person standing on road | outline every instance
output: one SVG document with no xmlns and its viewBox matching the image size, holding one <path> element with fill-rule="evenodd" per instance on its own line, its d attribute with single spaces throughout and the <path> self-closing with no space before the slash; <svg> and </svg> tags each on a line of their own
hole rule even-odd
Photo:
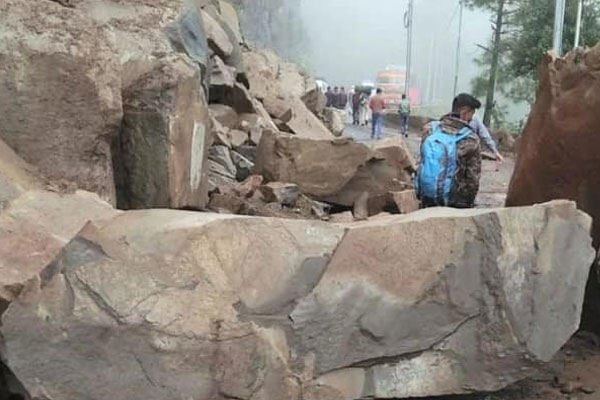
<svg viewBox="0 0 600 400">
<path fill-rule="evenodd" d="M 346 108 L 347 100 L 347 94 L 344 87 L 341 87 L 341 90 L 338 96 L 337 108 L 341 110 L 343 110 Z"/>
<path fill-rule="evenodd" d="M 481 106 L 481 102 L 469 94 L 461 94 L 454 99 L 451 113 L 444 116 L 438 121 L 434 121 L 426 125 L 423 136 L 419 169 L 417 175 L 417 192 L 423 207 L 446 206 L 456 208 L 473 208 L 475 204 L 475 199 L 479 190 L 482 160 L 481 156 L 480 139 L 470 125 L 475 113 Z"/>
<path fill-rule="evenodd" d="M 360 112 L 361 96 L 361 92 L 357 89 L 356 88 L 352 96 L 352 107 L 353 125 L 360 125 Z"/>
<path fill-rule="evenodd" d="M 334 96 L 333 93 L 331 89 L 331 87 L 327 87 L 327 90 L 325 94 L 327 100 L 326 103 L 326 107 L 332 107 L 333 103 Z"/>
<path fill-rule="evenodd" d="M 410 103 L 407 98 L 406 94 L 402 94 L 402 99 L 399 106 L 399 112 L 401 119 L 401 133 L 406 137 L 408 137 L 408 127 L 410 112 L 411 112 Z"/>
<path fill-rule="evenodd" d="M 362 126 L 366 126 L 368 123 L 368 98 L 366 94 L 367 93 L 361 92 L 359 98 L 359 125 Z"/>
<path fill-rule="evenodd" d="M 481 140 L 489 149 L 494 155 L 497 161 L 501 163 L 504 162 L 504 158 L 498 150 L 497 145 L 490 133 L 488 129 L 483 122 L 478 116 L 474 115 L 469 122 L 469 125 L 472 129 L 479 137 Z M 458 95 L 454 100 L 452 109 L 454 113 L 458 112 L 458 105 L 459 97 L 469 96 L 463 93 Z"/>
<path fill-rule="evenodd" d="M 369 107 L 372 112 L 372 129 L 371 138 L 381 139 L 382 135 L 383 115 L 383 111 L 385 110 L 386 106 L 385 100 L 382 94 L 382 89 L 378 88 L 375 96 L 370 99 L 369 103 Z"/>
<path fill-rule="evenodd" d="M 335 108 L 337 108 L 339 99 L 339 88 L 336 86 L 333 91 L 331 95 L 331 104 L 328 106 Z"/>
</svg>

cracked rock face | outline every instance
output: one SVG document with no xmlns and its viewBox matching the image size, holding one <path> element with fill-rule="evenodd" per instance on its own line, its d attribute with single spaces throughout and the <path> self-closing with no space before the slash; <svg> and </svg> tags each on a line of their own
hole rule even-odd
<svg viewBox="0 0 600 400">
<path fill-rule="evenodd" d="M 586 279 L 594 256 L 589 235 L 590 219 L 568 202 L 555 202 L 535 207 L 483 211 L 435 209 L 363 223 L 343 225 L 304 221 L 251 218 L 162 210 L 134 211 L 118 214 L 108 221 L 89 223 L 46 268 L 35 285 L 10 304 L 2 316 L 7 365 L 34 398 L 71 399 L 265 399 L 364 398 L 402 398 L 496 390 L 526 376 L 553 356 L 577 329 Z"/>
<path fill-rule="evenodd" d="M 91 19 L 73 9 L 48 1 L 3 0 L 0 6 L 0 65 L 0 85 L 3 89 L 0 101 L 0 138 L 27 162 L 38 168 L 41 174 L 48 179 L 75 182 L 79 188 L 99 193 L 101 198 L 114 204 L 116 199 L 110 148 L 110 142 L 118 133 L 122 114 L 120 84 L 120 70 L 113 46 L 106 32 L 97 27 Z"/>
</svg>

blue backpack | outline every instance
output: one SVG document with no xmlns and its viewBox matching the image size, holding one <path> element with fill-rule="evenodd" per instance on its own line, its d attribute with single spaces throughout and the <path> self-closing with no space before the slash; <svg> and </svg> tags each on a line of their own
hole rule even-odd
<svg viewBox="0 0 600 400">
<path fill-rule="evenodd" d="M 458 169 L 457 160 L 457 147 L 459 142 L 465 139 L 472 134 L 472 130 L 467 127 L 463 128 L 456 134 L 451 134 L 444 132 L 439 121 L 435 121 L 431 123 L 431 133 L 425 140 L 421 147 L 421 157 L 417 177 L 417 193 L 421 199 L 426 198 L 433 200 L 439 205 L 448 206 L 450 193 Z"/>
</svg>

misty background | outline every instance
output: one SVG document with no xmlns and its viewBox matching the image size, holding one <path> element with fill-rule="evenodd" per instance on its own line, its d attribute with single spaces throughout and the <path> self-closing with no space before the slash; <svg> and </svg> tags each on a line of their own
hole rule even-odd
<svg viewBox="0 0 600 400">
<path fill-rule="evenodd" d="M 256 44 L 274 49 L 283 56 L 302 65 L 312 76 L 324 79 L 332 86 L 346 86 L 358 85 L 365 81 L 374 81 L 377 71 L 392 65 L 406 66 L 407 31 L 404 27 L 404 16 L 409 0 L 233 0 L 239 7 L 242 24 L 246 37 Z M 459 17 L 459 0 L 414 0 L 412 68 L 412 86 L 418 86 L 422 107 L 415 112 L 434 117 L 448 110 L 453 96 Z M 463 29 L 458 92 L 471 92 L 473 78 L 481 72 L 473 60 L 484 52 L 477 44 L 487 45 L 492 35 L 490 15 L 484 12 L 465 8 L 463 19 Z M 515 104 L 503 98 L 497 92 L 497 100 L 508 108 L 507 122 L 520 122 L 529 110 L 527 104 Z"/>
<path fill-rule="evenodd" d="M 390 65 L 406 65 L 407 32 L 403 20 L 408 0 L 298 0 L 301 18 L 307 39 L 302 63 L 314 75 L 324 79 L 333 86 L 352 86 L 367 80 L 374 81 L 376 72 Z M 412 81 L 419 89 L 422 103 L 443 108 L 450 104 L 453 94 L 459 19 L 459 0 L 414 0 Z M 458 92 L 468 92 L 472 90 L 471 80 L 480 72 L 473 60 L 483 51 L 476 44 L 486 44 L 491 36 L 490 14 L 464 8 L 460 71 L 458 85 Z M 510 108 L 510 119 L 516 121 L 524 116 L 527 108 L 521 104 Z"/>
</svg>

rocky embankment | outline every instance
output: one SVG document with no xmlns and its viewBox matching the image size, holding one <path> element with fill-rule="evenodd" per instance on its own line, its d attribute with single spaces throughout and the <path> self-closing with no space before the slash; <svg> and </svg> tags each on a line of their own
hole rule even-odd
<svg viewBox="0 0 600 400">
<path fill-rule="evenodd" d="M 567 200 L 530 207 L 468 211 L 433 209 L 402 215 L 384 215 L 382 211 L 409 213 L 416 208 L 410 177 L 415 164 L 400 137 L 368 146 L 345 137 L 310 77 L 271 51 L 255 48 L 245 41 L 235 6 L 224 1 L 200 0 L 4 0 L 0 5 L 0 326 L 0 399 L 62 399 L 333 400 L 369 398 L 393 399 L 498 390 L 529 375 L 549 361 L 578 328 L 586 282 L 595 254 L 589 234 L 591 219 Z M 328 214 L 330 208 L 356 213 Z"/>
</svg>

